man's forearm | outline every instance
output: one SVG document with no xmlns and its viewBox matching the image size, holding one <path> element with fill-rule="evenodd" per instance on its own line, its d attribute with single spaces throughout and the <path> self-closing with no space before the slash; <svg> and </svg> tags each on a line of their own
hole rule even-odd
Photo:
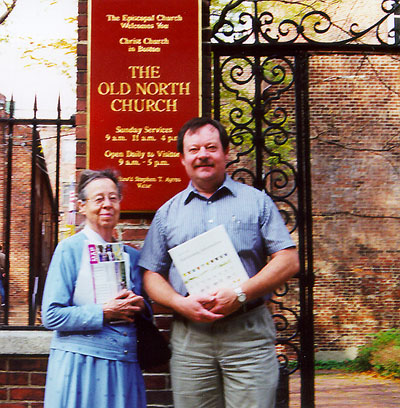
<svg viewBox="0 0 400 408">
<path fill-rule="evenodd" d="M 292 248 L 279 251 L 271 256 L 271 259 L 265 267 L 258 273 L 242 285 L 242 288 L 246 294 L 249 300 L 255 299 L 263 296 L 282 286 L 285 282 L 295 275 L 299 270 L 299 258 L 296 249 Z"/>
<path fill-rule="evenodd" d="M 175 309 L 175 303 L 176 297 L 180 296 L 172 287 L 168 281 L 164 277 L 157 273 L 152 271 L 147 270 L 144 274 L 143 279 L 144 288 L 146 292 L 150 297 L 154 301 L 162 305 L 170 308 Z"/>
</svg>

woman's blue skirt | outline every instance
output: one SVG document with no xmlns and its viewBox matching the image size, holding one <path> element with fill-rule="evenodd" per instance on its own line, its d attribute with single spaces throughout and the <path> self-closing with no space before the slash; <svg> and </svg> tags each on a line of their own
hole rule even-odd
<svg viewBox="0 0 400 408">
<path fill-rule="evenodd" d="M 51 349 L 47 373 L 44 408 L 146 408 L 146 401 L 144 381 L 138 363 L 132 362 L 125 362 L 103 359 L 71 352 Z"/>
</svg>

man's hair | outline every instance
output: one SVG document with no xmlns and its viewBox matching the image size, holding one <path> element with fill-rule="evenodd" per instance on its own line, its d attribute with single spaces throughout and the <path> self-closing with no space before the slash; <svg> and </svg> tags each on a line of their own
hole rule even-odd
<svg viewBox="0 0 400 408">
<path fill-rule="evenodd" d="M 78 200 L 84 201 L 87 199 L 86 190 L 87 185 L 91 182 L 97 179 L 109 179 L 114 182 L 117 187 L 119 195 L 120 197 L 122 194 L 122 188 L 120 183 L 116 174 L 113 170 L 108 169 L 100 170 L 92 170 L 89 169 L 82 171 L 77 188 L 77 196 Z"/>
<path fill-rule="evenodd" d="M 220 138 L 221 143 L 224 151 L 228 148 L 229 144 L 229 138 L 225 129 L 223 125 L 219 122 L 210 118 L 206 117 L 195 117 L 186 122 L 179 131 L 177 139 L 177 151 L 183 155 L 183 142 L 184 136 L 187 131 L 194 132 L 200 128 L 208 124 L 212 126 L 218 130 Z"/>
</svg>

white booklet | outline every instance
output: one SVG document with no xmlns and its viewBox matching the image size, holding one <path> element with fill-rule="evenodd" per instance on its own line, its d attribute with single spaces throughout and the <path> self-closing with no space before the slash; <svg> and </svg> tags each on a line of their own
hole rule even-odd
<svg viewBox="0 0 400 408">
<path fill-rule="evenodd" d="M 187 241 L 184 243 L 173 248 L 168 251 L 190 294 L 196 294 L 209 293 L 219 288 L 226 287 L 235 287 L 246 281 L 248 277 L 247 273 L 223 225 L 220 225 Z"/>
<path fill-rule="evenodd" d="M 113 298 L 124 288 L 128 289 L 127 269 L 127 255 L 124 251 L 123 243 L 98 244 L 90 243 L 87 246 L 89 253 L 89 261 L 93 285 L 94 299 L 95 303 L 102 304 Z"/>
</svg>

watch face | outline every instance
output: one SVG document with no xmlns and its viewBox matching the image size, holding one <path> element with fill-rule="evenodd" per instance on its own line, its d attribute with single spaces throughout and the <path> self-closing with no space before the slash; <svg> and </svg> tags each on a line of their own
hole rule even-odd
<svg viewBox="0 0 400 408">
<path fill-rule="evenodd" d="M 236 288 L 234 290 L 238 298 L 238 300 L 240 303 L 244 303 L 245 302 L 247 298 L 245 293 L 244 293 L 240 287 Z"/>
</svg>

